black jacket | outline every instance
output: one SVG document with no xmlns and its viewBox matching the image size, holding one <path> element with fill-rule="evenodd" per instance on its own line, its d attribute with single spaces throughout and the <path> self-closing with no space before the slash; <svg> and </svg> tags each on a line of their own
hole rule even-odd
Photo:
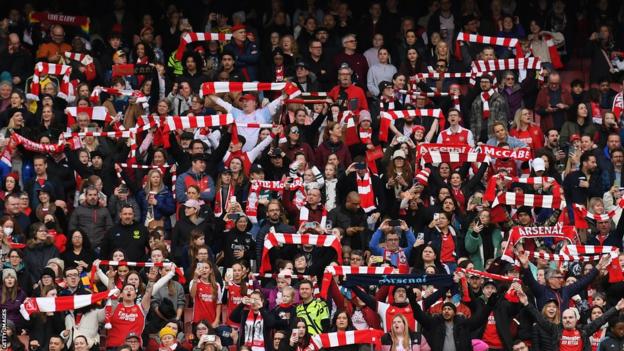
<svg viewBox="0 0 624 351">
<path fill-rule="evenodd" d="M 562 336 L 563 328 L 562 324 L 555 324 L 545 319 L 542 315 L 533 305 L 530 304 L 525 307 L 535 319 L 534 332 L 533 349 L 541 351 L 559 351 L 560 340 Z M 585 326 L 578 329 L 580 332 L 583 345 L 583 351 L 591 351 L 591 344 L 588 337 L 590 336 L 599 329 L 602 325 L 606 323 L 610 317 L 615 315 L 619 312 L 613 307 L 607 311 L 600 317 Z"/>
<path fill-rule="evenodd" d="M 276 321 L 272 313 L 271 313 L 265 308 L 261 308 L 259 311 L 263 319 L 262 331 L 264 335 L 265 345 L 268 346 L 269 340 L 272 340 L 271 335 L 272 330 L 277 327 L 284 329 L 288 327 L 285 322 L 280 321 Z M 246 320 L 250 312 L 246 305 L 240 303 L 231 313 L 229 316 L 229 320 L 235 323 L 240 323 L 241 327 L 240 329 L 239 342 L 240 345 L 244 345 L 245 335 L 246 330 L 245 325 Z"/>
<path fill-rule="evenodd" d="M 453 320 L 453 331 L 456 350 L 472 350 L 471 334 L 474 330 L 482 326 L 485 322 L 491 309 L 488 305 L 479 307 L 479 303 L 473 301 L 472 304 L 476 307 L 473 311 L 471 318 L 466 318 L 462 316 L 456 315 Z M 446 322 L 441 315 L 431 315 L 424 312 L 417 304 L 413 304 L 413 308 L 414 316 L 418 322 L 422 324 L 423 328 L 423 333 L 426 337 L 432 351 L 439 351 L 443 350 L 446 332 Z"/>
<path fill-rule="evenodd" d="M 138 223 L 134 223 L 130 225 L 124 225 L 120 223 L 114 225 L 108 232 L 106 237 L 102 244 L 102 257 L 109 258 L 115 248 L 120 248 L 124 250 L 126 261 L 138 262 L 142 262 L 146 260 L 146 249 L 149 248 L 148 241 L 148 232 L 145 226 Z"/>
</svg>

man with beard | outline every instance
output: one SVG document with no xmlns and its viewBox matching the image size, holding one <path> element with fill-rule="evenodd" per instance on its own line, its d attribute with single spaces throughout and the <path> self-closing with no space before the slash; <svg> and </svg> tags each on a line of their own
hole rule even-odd
<svg viewBox="0 0 624 351">
<path fill-rule="evenodd" d="M 256 235 L 256 252 L 257 262 L 261 262 L 262 256 L 262 252 L 264 245 L 264 239 L 267 233 L 274 227 L 275 232 L 282 233 L 295 233 L 295 228 L 286 224 L 283 216 L 284 212 L 280 200 L 274 199 L 267 204 L 266 219 L 259 223 L 260 227 Z"/>
<path fill-rule="evenodd" d="M 69 221 L 68 227 L 70 234 L 79 229 L 82 233 L 86 233 L 93 247 L 98 252 L 108 230 L 114 225 L 107 209 L 99 206 L 99 190 L 94 186 L 88 186 L 85 191 L 85 203 L 76 208 L 72 214 Z"/>
<path fill-rule="evenodd" d="M 120 214 L 120 223 L 112 227 L 109 231 L 102 245 L 102 257 L 110 257 L 114 248 L 124 248 L 125 260 L 133 262 L 144 262 L 146 257 L 145 252 L 148 247 L 148 232 L 144 225 L 134 222 L 134 208 L 129 205 L 123 205 Z"/>
<path fill-rule="evenodd" d="M 606 169 L 602 169 L 602 175 L 603 189 L 607 189 L 611 188 L 614 193 L 624 186 L 624 181 L 622 178 L 622 168 L 624 165 L 624 149 L 618 148 L 610 151 L 610 167 Z M 616 200 L 620 197 L 616 195 L 614 198 Z"/>
<path fill-rule="evenodd" d="M 602 185 L 599 173 L 596 172 L 597 168 L 597 163 L 596 156 L 590 151 L 586 151 L 581 155 L 580 160 L 581 166 L 579 170 L 569 173 L 565 178 L 563 184 L 566 200 L 568 204 L 580 204 L 585 206 L 590 198 L 595 197 L 602 197 Z"/>
<path fill-rule="evenodd" d="M 361 208 L 360 195 L 356 192 L 353 191 L 348 194 L 344 204 L 331 210 L 328 214 L 328 226 L 334 228 L 340 228 L 344 230 L 346 234 L 342 241 L 343 244 L 353 247 L 353 241 L 357 241 L 359 243 L 355 247 L 364 247 L 363 242 L 368 236 L 368 231 L 366 225 L 365 227 L 367 217 L 365 211 Z"/>
</svg>

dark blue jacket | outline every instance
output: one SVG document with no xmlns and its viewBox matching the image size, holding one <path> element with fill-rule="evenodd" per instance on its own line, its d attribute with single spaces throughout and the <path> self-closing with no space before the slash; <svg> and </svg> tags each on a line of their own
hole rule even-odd
<svg viewBox="0 0 624 351">
<path fill-rule="evenodd" d="M 588 274 L 581 277 L 574 283 L 557 290 L 553 290 L 548 286 L 539 284 L 534 278 L 530 268 L 522 268 L 522 274 L 524 283 L 528 285 L 535 297 L 538 310 L 541 310 L 547 301 L 554 299 L 558 301 L 560 306 L 566 306 L 571 297 L 577 294 L 590 284 L 598 274 L 598 270 L 595 268 Z M 565 308 L 561 308 L 562 313 Z"/>
<path fill-rule="evenodd" d="M 158 203 L 153 207 L 154 213 L 154 219 L 159 220 L 164 218 L 165 230 L 171 230 L 171 223 L 170 216 L 175 213 L 176 207 L 175 201 L 172 194 L 166 186 L 155 196 Z M 141 209 L 141 223 L 145 222 L 146 217 L 149 206 L 145 192 L 142 188 L 136 195 L 136 199 Z"/>
<path fill-rule="evenodd" d="M 242 47 L 236 45 L 234 40 L 224 47 L 224 52 L 229 51 L 235 55 L 235 67 L 241 74 L 245 81 L 258 81 L 258 63 L 260 59 L 260 52 L 256 44 L 246 39 Z"/>
</svg>

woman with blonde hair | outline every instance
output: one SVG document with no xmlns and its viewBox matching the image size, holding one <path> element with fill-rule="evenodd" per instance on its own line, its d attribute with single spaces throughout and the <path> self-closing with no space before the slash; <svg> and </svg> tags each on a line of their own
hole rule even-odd
<svg viewBox="0 0 624 351">
<path fill-rule="evenodd" d="M 162 172 L 158 169 L 151 169 L 146 176 L 147 180 L 143 188 L 138 191 L 136 198 L 138 203 L 141 208 L 141 219 L 150 230 L 160 226 L 164 227 L 166 231 L 171 229 L 171 225 L 170 216 L 175 213 L 175 209 L 176 205 L 171 192 L 168 187 L 164 184 Z"/>
<path fill-rule="evenodd" d="M 399 313 L 392 320 L 392 325 L 389 332 L 382 336 L 381 340 L 382 346 L 382 350 L 387 351 L 416 351 L 420 350 L 419 339 L 418 334 L 409 330 L 408 322 L 405 316 Z"/>
<path fill-rule="evenodd" d="M 542 148 L 544 145 L 544 135 L 541 128 L 533 123 L 533 115 L 532 111 L 526 108 L 521 108 L 516 111 L 512 125 L 508 134 L 524 142 L 529 147 L 535 150 Z"/>
</svg>

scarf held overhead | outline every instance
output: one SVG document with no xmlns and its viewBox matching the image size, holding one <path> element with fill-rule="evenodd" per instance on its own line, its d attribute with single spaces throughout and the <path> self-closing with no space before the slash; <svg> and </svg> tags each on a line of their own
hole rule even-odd
<svg viewBox="0 0 624 351">
<path fill-rule="evenodd" d="M 236 92 L 251 91 L 255 92 L 262 91 L 282 91 L 292 99 L 300 95 L 301 91 L 294 84 L 289 82 L 281 83 L 270 83 L 248 82 L 206 82 L 201 85 L 200 93 L 200 97 L 221 93 Z"/>
<path fill-rule="evenodd" d="M 330 283 L 333 276 L 340 276 L 345 277 L 349 275 L 358 274 L 391 274 L 408 273 L 393 267 L 381 267 L 359 266 L 327 266 L 324 271 L 322 283 L 321 296 L 323 298 L 327 298 Z"/>
<path fill-rule="evenodd" d="M 30 93 L 27 94 L 27 98 L 34 101 L 39 101 L 39 97 L 41 89 L 40 82 L 42 77 L 49 75 L 61 76 L 61 80 L 58 93 L 58 97 L 62 98 L 68 102 L 72 102 L 74 99 L 74 87 L 70 81 L 70 77 L 72 70 L 71 66 L 66 65 L 38 62 L 35 67 L 30 87 Z"/>
<path fill-rule="evenodd" d="M 265 237 L 262 255 L 262 259 L 259 271 L 261 274 L 272 270 L 271 264 L 269 256 L 269 252 L 272 248 L 281 244 L 290 245 L 311 245 L 321 247 L 331 247 L 336 251 L 338 263 L 342 264 L 342 247 L 338 238 L 332 235 L 293 234 L 283 233 L 275 233 L 272 229 Z"/>
<path fill-rule="evenodd" d="M 574 242 L 577 234 L 574 226 L 565 226 L 559 224 L 551 227 L 544 226 L 538 227 L 527 227 L 515 226 L 510 231 L 509 238 L 503 250 L 502 259 L 509 262 L 514 263 L 514 255 L 513 251 L 516 244 L 522 239 L 549 238 L 556 238 L 562 240 L 567 240 L 571 243 Z"/>
<path fill-rule="evenodd" d="M 330 333 L 326 333 L 314 335 L 311 339 L 311 344 L 315 350 L 328 349 L 335 347 L 346 346 L 357 344 L 374 344 L 374 350 L 378 350 L 381 349 L 381 338 L 384 333 L 382 330 L 372 329 L 360 330 L 342 331 Z"/>
<path fill-rule="evenodd" d="M 393 121 L 410 116 L 411 117 L 425 117 L 425 116 L 434 118 L 438 120 L 440 129 L 443 130 L 445 126 L 445 117 L 441 109 L 417 109 L 413 110 L 404 110 L 381 112 L 381 116 L 379 134 L 379 140 L 384 142 L 388 141 L 389 134 L 388 130 Z"/>
<path fill-rule="evenodd" d="M 440 287 L 451 286 L 453 282 L 452 276 L 447 274 L 422 275 L 406 274 L 362 274 L 358 275 L 351 275 L 344 281 L 343 286 L 383 286 L 387 285 L 406 286 L 406 285 L 413 286 L 432 285 L 439 288 Z"/>
<path fill-rule="evenodd" d="M 455 54 L 457 59 L 461 61 L 462 59 L 461 46 L 461 42 L 469 42 L 483 44 L 502 46 L 511 48 L 515 48 L 516 52 L 516 57 L 523 57 L 524 55 L 519 39 L 515 38 L 495 37 L 459 32 L 456 39 L 455 44 Z"/>
<path fill-rule="evenodd" d="M 230 41 L 232 37 L 232 34 L 226 33 L 220 33 L 198 32 L 190 32 L 184 34 L 180 39 L 179 45 L 177 49 L 175 58 L 179 61 L 183 59 L 183 55 L 187 45 L 193 42 L 202 41 L 217 41 L 221 42 Z"/>
<path fill-rule="evenodd" d="M 119 289 L 113 289 L 93 294 L 53 297 L 26 298 L 20 306 L 20 312 L 25 320 L 30 320 L 30 315 L 39 312 L 43 313 L 52 312 L 58 312 L 69 311 L 89 306 L 105 299 L 110 298 L 119 293 Z"/>
</svg>

